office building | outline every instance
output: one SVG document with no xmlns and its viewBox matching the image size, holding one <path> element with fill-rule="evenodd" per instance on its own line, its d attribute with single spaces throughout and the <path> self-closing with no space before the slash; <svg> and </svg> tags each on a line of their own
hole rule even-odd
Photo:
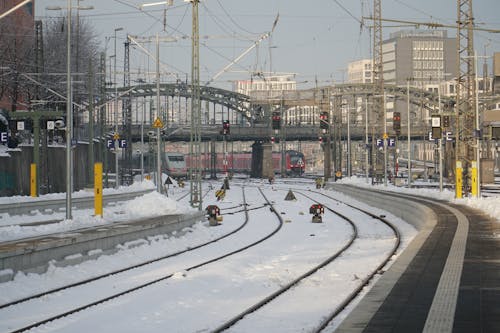
<svg viewBox="0 0 500 333">
<path fill-rule="evenodd" d="M 423 88 L 428 84 L 437 84 L 448 79 L 456 77 L 457 39 L 448 37 L 446 31 L 442 30 L 404 30 L 391 34 L 389 39 L 384 40 L 382 45 L 384 81 L 385 83 L 400 86 L 406 85 L 408 80 L 410 80 L 410 85 L 419 88 Z"/>
</svg>

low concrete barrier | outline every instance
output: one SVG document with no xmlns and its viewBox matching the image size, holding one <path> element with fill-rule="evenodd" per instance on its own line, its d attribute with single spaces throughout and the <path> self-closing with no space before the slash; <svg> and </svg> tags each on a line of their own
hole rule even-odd
<svg viewBox="0 0 500 333">
<path fill-rule="evenodd" d="M 4 271 L 0 276 L 0 281 L 10 280 L 18 271 L 41 273 L 46 271 L 50 262 L 55 262 L 55 266 L 63 266 L 78 263 L 103 254 L 110 254 L 118 251 L 117 245 L 147 237 L 163 234 L 170 234 L 174 232 L 179 232 L 204 218 L 204 212 L 197 212 L 192 214 L 159 216 L 143 220 L 122 222 L 90 228 L 75 230 L 58 234 L 54 234 L 4 243 L 0 247 L 0 271 Z"/>
<path fill-rule="evenodd" d="M 328 187 L 337 191 L 343 193 L 369 205 L 389 212 L 414 226 L 417 230 L 421 231 L 427 228 L 433 228 L 436 222 L 436 218 L 435 214 L 430 208 L 411 200 L 393 196 L 390 192 L 378 191 L 365 188 L 341 184 L 329 184 Z"/>
</svg>

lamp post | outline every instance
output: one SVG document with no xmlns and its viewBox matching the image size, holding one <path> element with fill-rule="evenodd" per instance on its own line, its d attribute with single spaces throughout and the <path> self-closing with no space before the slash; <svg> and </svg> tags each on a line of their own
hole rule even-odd
<svg viewBox="0 0 500 333">
<path fill-rule="evenodd" d="M 347 177 L 351 177 L 351 145 L 350 124 L 350 108 L 349 104 L 344 104 L 346 112 L 347 130 L 347 152 L 346 171 Z"/>
<path fill-rule="evenodd" d="M 116 49 L 117 45 L 117 32 L 123 30 L 123 27 L 114 28 L 114 79 L 113 79 L 115 87 L 115 98 L 114 107 L 115 129 L 114 141 L 115 163 L 115 188 L 118 188 L 120 184 L 119 181 L 119 168 L 118 145 L 118 138 L 119 140 L 118 131 L 119 131 L 118 126 L 118 99 L 117 84 L 117 80 L 116 75 L 117 71 L 116 67 L 117 63 Z"/>
<path fill-rule="evenodd" d="M 383 98 L 383 107 L 384 127 L 384 136 L 383 140 L 384 158 L 384 168 L 383 166 L 384 174 L 384 186 L 387 186 L 388 182 L 387 175 L 387 165 L 388 161 L 387 150 L 387 121 L 386 98 L 386 94 L 384 91 Z"/>
<path fill-rule="evenodd" d="M 73 122 L 72 111 L 72 100 L 71 77 L 71 24 L 72 13 L 71 10 L 71 0 L 68 0 L 67 39 L 67 82 L 66 121 L 66 219 L 72 219 L 72 180 L 72 157 L 71 150 L 72 126 Z"/>
<path fill-rule="evenodd" d="M 160 107 L 161 103 L 160 96 L 160 79 L 159 56 L 160 56 L 159 49 L 159 37 L 157 32 L 156 37 L 156 95 L 157 100 L 156 115 L 156 119 L 160 119 Z M 162 192 L 162 183 L 161 162 L 162 164 L 161 155 L 162 157 L 161 150 L 161 138 L 160 127 L 156 127 L 157 143 L 157 172 L 156 170 L 157 176 L 157 192 L 160 193 Z"/>
<path fill-rule="evenodd" d="M 439 191 L 442 192 L 443 190 L 443 167 L 442 138 L 438 138 L 439 151 L 438 149 L 439 155 Z M 440 116 L 442 115 L 441 102 L 441 92 L 440 83 L 438 83 L 438 106 L 439 110 L 438 111 Z"/>
<path fill-rule="evenodd" d="M 366 183 L 369 183 L 369 158 L 368 153 L 369 155 L 368 142 L 368 96 L 367 94 L 365 101 L 365 167 L 366 179 Z"/>
<path fill-rule="evenodd" d="M 67 11 L 68 15 L 67 22 L 67 88 L 66 115 L 66 220 L 72 220 L 72 164 L 73 164 L 71 151 L 72 145 L 72 126 L 73 122 L 72 105 L 72 98 L 71 65 L 71 36 L 72 14 L 72 7 L 71 0 L 67 0 Z M 92 5 L 87 7 L 77 7 L 77 9 L 88 10 L 93 9 Z M 48 10 L 59 10 L 64 9 L 61 7 L 47 7 Z"/>
</svg>

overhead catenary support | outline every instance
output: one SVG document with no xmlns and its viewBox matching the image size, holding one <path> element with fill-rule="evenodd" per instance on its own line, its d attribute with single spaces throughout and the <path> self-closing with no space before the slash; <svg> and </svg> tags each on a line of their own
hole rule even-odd
<svg viewBox="0 0 500 333">
<path fill-rule="evenodd" d="M 386 120 L 384 101 L 384 84 L 383 71 L 382 28 L 381 0 L 374 0 L 374 9 L 373 7 L 374 16 L 373 53 L 373 78 L 374 86 L 373 111 L 375 115 L 374 122 L 380 124 L 380 128 L 377 134 L 381 137 L 386 135 L 386 133 L 380 133 L 383 131 Z M 384 161 L 383 169 L 385 176 L 387 166 Z M 375 168 L 380 165 L 378 157 L 375 164 Z M 376 150 L 373 154 L 377 154 Z"/>
<path fill-rule="evenodd" d="M 201 177 L 202 172 L 201 163 L 201 110 L 200 87 L 199 51 L 199 29 L 198 10 L 199 0 L 190 0 L 192 7 L 192 57 L 191 72 L 192 76 L 191 87 L 192 92 L 191 105 L 191 121 L 190 138 L 189 153 L 191 162 L 189 170 L 190 188 L 190 201 L 192 207 L 198 207 L 198 211 L 202 209 L 202 200 Z"/>
<path fill-rule="evenodd" d="M 122 106 L 123 128 L 123 137 L 125 138 L 127 145 L 123 149 L 122 157 L 123 163 L 121 170 L 122 176 L 122 184 L 131 185 L 132 181 L 132 110 L 130 92 L 124 96 Z M 125 89 L 130 89 L 130 41 L 128 37 L 124 44 L 124 79 L 123 83 Z"/>
<path fill-rule="evenodd" d="M 247 49 L 241 54 L 233 60 L 221 70 L 213 76 L 210 80 L 205 83 L 205 85 L 208 85 L 218 78 L 219 76 L 228 71 L 230 67 L 231 67 L 235 64 L 240 60 L 254 48 L 258 46 L 263 40 L 267 39 L 270 35 L 270 33 L 266 33 L 262 35 L 261 35 L 259 39 L 251 46 Z"/>
<path fill-rule="evenodd" d="M 470 184 L 470 178 L 468 172 L 472 162 L 475 158 L 474 149 L 474 135 L 479 135 L 474 133 L 475 107 L 475 77 L 473 35 L 474 19 L 472 13 L 472 0 L 457 0 L 457 35 L 458 39 L 457 48 L 457 75 L 458 73 L 456 88 L 456 120 L 455 124 L 456 146 L 455 158 L 456 164 L 456 173 L 460 172 L 459 169 L 463 169 L 465 176 L 463 178 L 463 188 L 459 187 L 457 181 L 455 197 L 462 198 L 462 193 L 467 191 Z"/>
</svg>

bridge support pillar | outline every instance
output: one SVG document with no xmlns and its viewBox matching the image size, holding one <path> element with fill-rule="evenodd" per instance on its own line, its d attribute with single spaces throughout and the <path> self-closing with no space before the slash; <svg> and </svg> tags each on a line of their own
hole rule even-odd
<svg viewBox="0 0 500 333">
<path fill-rule="evenodd" d="M 263 158 L 263 151 L 262 142 L 254 142 L 252 145 L 251 167 L 250 177 L 254 178 L 261 178 L 262 176 Z"/>
<path fill-rule="evenodd" d="M 252 146 L 252 154 L 251 173 L 251 177 L 256 178 L 265 178 L 274 177 L 273 163 L 272 158 L 272 144 L 270 143 L 255 142 Z"/>
<path fill-rule="evenodd" d="M 269 178 L 274 177 L 273 159 L 272 152 L 272 144 L 268 142 L 262 144 L 263 150 L 263 157 L 262 178 L 268 179 Z"/>
</svg>

